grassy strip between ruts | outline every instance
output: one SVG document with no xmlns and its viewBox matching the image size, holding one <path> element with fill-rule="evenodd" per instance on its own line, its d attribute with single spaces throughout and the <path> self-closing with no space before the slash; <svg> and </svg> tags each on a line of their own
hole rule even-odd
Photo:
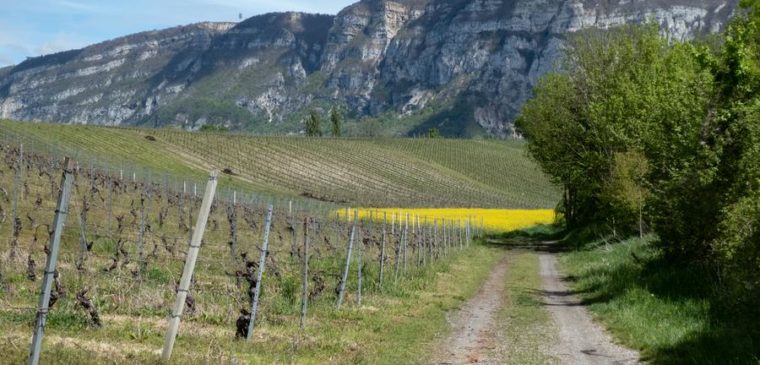
<svg viewBox="0 0 760 365">
<path fill-rule="evenodd" d="M 570 277 L 573 282 L 572 287 L 582 298 L 594 316 L 604 324 L 624 345 L 640 350 L 644 360 L 654 364 L 757 364 L 756 347 L 746 328 L 756 320 L 736 317 L 725 308 L 717 304 L 708 270 L 697 265 L 664 265 L 660 252 L 652 244 L 654 237 L 648 237 L 642 240 L 636 238 L 613 244 L 602 242 L 593 243 L 583 249 L 565 254 L 561 259 L 562 268 Z"/>
<path fill-rule="evenodd" d="M 475 293 L 492 268 L 501 257 L 501 249 L 476 244 L 439 262 L 438 267 L 399 283 L 398 287 L 384 294 L 366 295 L 363 307 L 349 306 L 339 313 L 326 305 L 312 307 L 305 331 L 299 332 L 297 316 L 283 316 L 280 323 L 264 322 L 258 327 L 251 343 L 233 340 L 234 330 L 188 319 L 182 325 L 172 361 L 177 364 L 192 363 L 227 363 L 233 353 L 239 364 L 278 363 L 320 364 L 325 363 L 352 364 L 356 363 L 373 364 L 424 363 L 438 337 L 447 331 L 446 312 L 456 308 Z M 48 325 L 42 359 L 45 364 L 95 364 L 156 363 L 163 339 L 166 318 L 143 316 L 105 317 L 103 328 L 95 329 L 69 318 L 68 314 L 53 311 Z M 26 357 L 31 330 L 31 315 L 13 314 L 13 310 L 0 313 L 0 353 L 4 354 L 0 363 L 23 363 Z"/>
<path fill-rule="evenodd" d="M 553 342 L 555 335 L 552 325 L 552 319 L 541 300 L 542 280 L 540 276 L 538 254 L 530 251 L 517 250 L 510 253 L 509 265 L 505 283 L 506 291 L 505 305 L 499 314 L 501 332 L 504 339 L 504 356 L 505 364 L 545 364 L 553 362 L 548 355 L 548 348 Z"/>
</svg>

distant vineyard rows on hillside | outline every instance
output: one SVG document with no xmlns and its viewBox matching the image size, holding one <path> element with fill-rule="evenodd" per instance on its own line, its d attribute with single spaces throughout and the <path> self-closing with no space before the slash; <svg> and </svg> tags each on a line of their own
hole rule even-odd
<svg viewBox="0 0 760 365">
<path fill-rule="evenodd" d="M 559 196 L 557 190 L 525 155 L 521 141 L 425 139 L 349 139 L 286 137 L 263 137 L 218 133 L 193 133 L 169 129 L 133 129 L 22 123 L 1 121 L 0 138 L 9 138 L 79 156 L 81 160 L 94 159 L 116 166 L 120 164 L 201 178 L 206 170 L 217 168 L 226 172 L 222 184 L 224 188 L 254 191 L 292 198 L 296 197 L 307 198 L 340 205 L 357 205 L 369 207 L 405 206 L 412 207 L 547 208 L 554 208 Z"/>
</svg>

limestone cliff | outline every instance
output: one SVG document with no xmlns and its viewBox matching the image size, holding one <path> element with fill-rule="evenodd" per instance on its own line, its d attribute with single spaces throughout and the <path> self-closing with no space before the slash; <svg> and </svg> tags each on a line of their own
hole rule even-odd
<svg viewBox="0 0 760 365">
<path fill-rule="evenodd" d="M 686 39 L 722 29 L 735 10 L 737 0 L 361 0 L 334 16 L 297 13 L 275 13 L 256 16 L 239 23 L 201 23 L 127 36 L 80 49 L 29 59 L 16 66 L 0 69 L 0 118 L 117 125 L 176 125 L 194 129 L 206 123 L 222 124 L 232 128 L 265 131 L 299 131 L 303 114 L 310 108 L 324 109 L 339 104 L 353 120 L 383 115 L 414 117 L 415 124 L 405 130 L 411 134 L 435 126 L 450 134 L 468 135 L 481 130 L 500 136 L 513 135 L 512 122 L 537 79 L 555 65 L 568 34 L 586 28 L 609 28 L 620 24 L 653 21 L 660 24 L 663 32 L 676 39 Z"/>
</svg>

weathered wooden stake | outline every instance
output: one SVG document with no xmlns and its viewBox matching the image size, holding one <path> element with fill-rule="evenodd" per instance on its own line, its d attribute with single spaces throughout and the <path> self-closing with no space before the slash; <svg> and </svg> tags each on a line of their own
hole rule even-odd
<svg viewBox="0 0 760 365">
<path fill-rule="evenodd" d="M 218 180 L 218 172 L 214 171 L 210 174 L 196 224 L 193 231 L 186 258 L 183 272 L 177 292 L 177 296 L 174 308 L 171 315 L 163 349 L 161 361 L 166 362 L 170 359 L 185 304 L 204 232 L 206 227 Z"/>
<path fill-rule="evenodd" d="M 359 228 L 357 236 L 357 245 L 358 243 L 357 254 L 357 305 L 361 308 L 362 296 L 362 287 L 363 279 L 362 275 L 363 265 L 363 253 L 364 249 L 363 238 L 363 233 L 362 224 Z"/>
<path fill-rule="evenodd" d="M 112 230 L 113 208 L 113 178 L 109 176 L 108 181 L 107 206 L 107 221 L 108 237 L 110 238 L 112 234 Z"/>
<path fill-rule="evenodd" d="M 15 170 L 12 202 L 11 225 L 11 232 L 18 232 L 21 228 L 17 226 L 22 222 L 18 218 L 18 207 L 19 193 L 21 184 L 23 168 L 23 143 L 19 147 L 19 155 L 17 161 L 17 169 Z M 12 261 L 16 261 L 18 240 L 14 237 L 11 242 L 11 248 L 9 258 Z"/>
<path fill-rule="evenodd" d="M 58 255 L 60 250 L 61 236 L 63 232 L 70 199 L 74 165 L 73 161 L 68 158 L 64 158 L 64 170 L 61 185 L 61 192 L 59 195 L 53 223 L 53 230 L 40 295 L 29 359 L 28 360 L 28 365 L 35 365 L 39 364 L 43 336 L 46 320 L 49 310 L 49 304 L 54 276 L 56 269 Z"/>
<path fill-rule="evenodd" d="M 308 282 L 309 240 L 309 218 L 304 218 L 304 223 L 303 227 L 304 235 L 304 250 L 303 257 L 302 298 L 300 317 L 300 327 L 302 330 L 305 326 L 305 319 L 307 310 L 308 294 Z"/>
<path fill-rule="evenodd" d="M 149 200 L 148 183 L 147 177 L 144 177 L 144 182 L 143 191 L 141 195 L 140 208 L 140 218 L 137 247 L 138 245 L 138 259 L 139 263 L 138 267 L 140 274 L 144 273 L 146 263 L 145 259 L 144 246 L 146 226 L 146 206 Z"/>
<path fill-rule="evenodd" d="M 435 248 L 435 257 L 437 260 L 440 256 L 440 251 L 438 239 L 438 218 L 434 219 L 433 236 L 433 244 Z"/>
<path fill-rule="evenodd" d="M 296 223 L 293 214 L 293 207 L 292 200 L 288 200 L 288 214 L 287 218 L 288 224 L 291 228 L 290 235 L 291 242 L 290 259 L 295 261 L 298 257 L 297 252 L 297 240 Z"/>
<path fill-rule="evenodd" d="M 419 215 L 416 215 L 415 218 L 416 226 L 415 235 L 416 239 L 417 261 L 417 265 L 418 267 L 422 265 L 424 255 L 422 243 L 422 235 Z"/>
<path fill-rule="evenodd" d="M 233 198 L 233 202 L 227 207 L 228 223 L 230 227 L 230 240 L 229 242 L 231 258 L 233 263 L 237 260 L 237 241 L 238 237 L 237 226 L 237 207 L 234 196 Z"/>
<path fill-rule="evenodd" d="M 403 266 L 402 275 L 406 275 L 407 267 L 407 252 L 409 237 L 408 238 L 409 226 L 409 213 L 407 213 L 405 217 L 404 229 L 403 234 L 403 254 L 402 252 L 403 260 Z"/>
<path fill-rule="evenodd" d="M 387 212 L 384 212 L 383 217 L 384 215 L 382 230 L 381 253 L 380 260 L 379 283 L 380 287 L 382 288 L 384 276 L 385 255 L 386 239 L 386 232 L 387 216 Z"/>
<path fill-rule="evenodd" d="M 429 227 L 427 223 L 427 219 L 425 216 L 424 220 L 424 224 L 422 226 L 422 251 L 423 249 L 422 260 L 423 266 L 426 266 L 428 261 L 427 257 L 430 250 L 428 241 L 429 237 L 428 233 L 429 229 Z"/>
<path fill-rule="evenodd" d="M 461 219 L 459 221 L 458 219 L 457 229 L 459 240 L 460 249 L 464 248 L 464 241 L 463 232 L 464 234 L 463 227 L 463 223 Z"/>
</svg>

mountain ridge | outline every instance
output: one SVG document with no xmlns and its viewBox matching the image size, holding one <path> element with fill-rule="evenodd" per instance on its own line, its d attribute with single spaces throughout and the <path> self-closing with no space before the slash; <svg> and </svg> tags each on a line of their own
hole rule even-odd
<svg viewBox="0 0 760 365">
<path fill-rule="evenodd" d="M 608 28 L 616 25 L 654 20 L 674 39 L 687 39 L 722 29 L 735 10 L 737 0 L 650 0 L 642 1 L 620 0 L 362 0 L 332 15 L 285 12 L 261 14 L 238 22 L 203 22 L 128 35 L 79 49 L 29 59 L 17 65 L 0 69 L 0 117 L 23 120 L 93 124 L 175 126 L 193 130 L 207 123 L 224 125 L 232 129 L 297 133 L 303 129 L 302 120 L 311 108 L 322 112 L 337 105 L 354 121 L 359 134 L 369 120 L 381 118 L 384 126 L 407 118 L 413 121 L 396 133 L 417 134 L 434 127 L 451 136 L 485 133 L 501 137 L 516 135 L 512 123 L 538 77 L 550 70 L 559 56 L 566 35 L 587 28 Z"/>
</svg>

